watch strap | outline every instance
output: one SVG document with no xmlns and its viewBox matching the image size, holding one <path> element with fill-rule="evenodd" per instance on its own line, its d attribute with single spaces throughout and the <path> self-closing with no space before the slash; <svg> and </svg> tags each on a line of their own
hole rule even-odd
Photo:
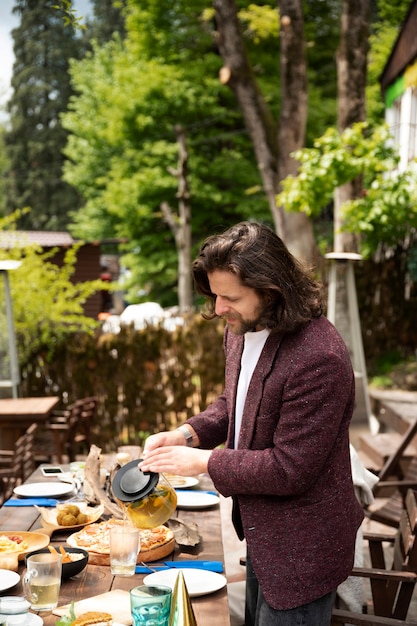
<svg viewBox="0 0 417 626">
<path fill-rule="evenodd" d="M 176 429 L 178 430 L 184 435 L 186 442 L 186 446 L 189 447 L 193 447 L 193 435 L 191 431 L 186 424 L 181 426 Z"/>
</svg>

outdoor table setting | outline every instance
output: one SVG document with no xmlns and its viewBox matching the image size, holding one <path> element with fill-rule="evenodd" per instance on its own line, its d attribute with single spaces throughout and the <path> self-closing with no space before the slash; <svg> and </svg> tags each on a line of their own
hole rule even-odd
<svg viewBox="0 0 417 626">
<path fill-rule="evenodd" d="M 0 617 L 3 598 L 25 598 L 31 602 L 29 615 L 23 623 L 29 626 L 54 626 L 60 618 L 69 616 L 72 609 L 77 616 L 90 611 L 106 612 L 112 615 L 114 626 L 146 623 L 132 618 L 131 605 L 145 602 L 138 590 L 139 586 L 165 587 L 169 589 L 171 612 L 188 606 L 189 616 L 178 623 L 204 625 L 214 621 L 220 626 L 230 626 L 221 529 L 219 498 L 208 475 L 189 477 L 168 476 L 169 493 L 174 492 L 174 502 L 169 504 L 170 517 L 148 522 L 149 530 L 140 527 L 140 546 L 130 575 L 123 575 L 123 567 L 118 570 L 113 556 L 110 564 L 109 548 L 99 555 L 76 542 L 85 530 L 87 535 L 95 528 L 101 527 L 111 534 L 112 550 L 116 549 L 116 533 L 134 527 L 138 511 L 149 509 L 150 503 L 161 501 L 160 483 L 151 486 L 153 491 L 138 504 L 135 493 L 129 500 L 119 500 L 119 496 L 127 498 L 130 477 L 135 475 L 137 464 L 132 461 L 107 477 L 107 490 L 110 480 L 111 494 L 118 493 L 111 504 L 104 499 L 97 503 L 85 502 L 84 487 L 87 491 L 89 481 L 83 480 L 82 464 L 61 465 L 62 476 L 45 476 L 40 466 L 0 509 Z M 62 555 L 62 574 L 57 602 L 48 610 L 38 610 L 31 596 L 29 571 L 45 565 L 36 563 L 30 566 L 26 561 L 30 552 L 30 559 L 53 557 L 52 551 Z M 146 546 L 147 532 L 151 537 L 161 528 L 166 530 L 168 539 L 156 548 Z M 18 547 L 13 554 L 3 552 L 2 539 L 14 539 L 17 535 L 23 540 L 21 552 Z M 71 557 L 66 551 L 87 552 L 88 562 L 63 563 Z M 64 527 L 62 514 L 67 513 L 70 505 L 78 510 L 80 516 Z M 113 505 L 125 508 L 124 514 L 117 520 L 108 512 Z M 74 575 L 68 574 L 68 567 L 82 569 Z M 125 533 L 122 542 L 126 553 L 127 537 Z M 33 551 L 50 555 L 32 556 Z"/>
</svg>

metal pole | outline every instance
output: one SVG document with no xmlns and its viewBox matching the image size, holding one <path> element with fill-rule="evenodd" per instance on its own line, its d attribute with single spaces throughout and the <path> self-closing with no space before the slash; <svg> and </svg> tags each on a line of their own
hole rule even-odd
<svg viewBox="0 0 417 626">
<path fill-rule="evenodd" d="M 4 281 L 5 303 L 7 325 L 10 367 L 10 381 L 5 381 L 9 382 L 12 389 L 12 393 L 14 398 L 18 397 L 18 386 L 20 382 L 20 373 L 17 353 L 12 302 L 9 282 L 8 271 L 16 269 L 22 265 L 20 261 L 8 260 L 10 261 L 0 261 L 0 273 L 3 274 Z"/>
<path fill-rule="evenodd" d="M 365 357 L 363 347 L 353 265 L 354 261 L 361 260 L 361 256 L 355 253 L 334 253 L 324 255 L 330 260 L 328 292 L 327 317 L 338 329 L 345 341 L 350 353 L 356 381 L 360 386 L 362 393 L 365 413 L 372 432 L 377 432 L 378 424 L 372 412 L 369 396 Z M 340 301 L 341 294 L 337 294 L 338 270 L 340 277 L 341 288 L 346 297 L 346 309 L 342 312 L 337 313 L 337 303 L 344 305 Z"/>
<path fill-rule="evenodd" d="M 10 370 L 13 398 L 18 397 L 17 387 L 20 382 L 20 375 L 17 356 L 16 346 L 16 342 L 13 319 L 13 313 L 9 281 L 8 272 L 4 271 L 5 296 L 6 308 L 9 350 L 10 364 Z"/>
</svg>

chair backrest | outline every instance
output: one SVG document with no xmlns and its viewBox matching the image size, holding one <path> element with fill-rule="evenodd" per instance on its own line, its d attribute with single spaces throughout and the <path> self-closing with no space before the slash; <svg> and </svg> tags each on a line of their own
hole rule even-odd
<svg viewBox="0 0 417 626">
<path fill-rule="evenodd" d="M 20 461 L 21 475 L 22 483 L 31 475 L 35 468 L 35 462 L 33 450 L 35 433 L 37 429 L 37 423 L 34 423 L 29 426 L 25 433 L 20 437 L 16 443 L 15 448 L 16 458 Z"/>
<path fill-rule="evenodd" d="M 0 499 L 2 503 L 11 496 L 15 487 L 21 484 L 31 475 L 35 468 L 34 441 L 34 436 L 38 425 L 34 422 L 17 440 L 14 446 L 13 450 L 0 450 L 0 468 L 1 494 Z"/>
<path fill-rule="evenodd" d="M 91 428 L 97 408 L 98 400 L 95 396 L 78 399 L 67 408 L 67 429 L 64 438 L 65 440 L 62 445 L 63 450 L 67 453 L 70 461 L 76 460 L 76 450 L 78 445 L 83 444 L 86 452 L 91 447 Z"/>
<path fill-rule="evenodd" d="M 416 538 L 417 516 L 417 491 L 409 489 L 405 501 L 405 508 L 401 515 L 399 528 L 395 537 L 393 552 L 392 570 L 399 572 L 410 572 L 417 575 L 417 542 Z M 416 583 L 415 577 L 403 580 L 399 579 L 383 580 L 371 579 L 371 588 L 375 614 L 405 620 Z M 372 567 L 387 569 L 382 564 L 380 542 L 378 548 L 370 538 L 369 543 Z"/>
<path fill-rule="evenodd" d="M 409 427 L 403 435 L 399 445 L 393 453 L 389 456 L 384 465 L 378 473 L 378 476 L 381 482 L 382 481 L 386 480 L 390 475 L 397 467 L 405 450 L 417 434 L 417 419 L 411 423 Z"/>
</svg>

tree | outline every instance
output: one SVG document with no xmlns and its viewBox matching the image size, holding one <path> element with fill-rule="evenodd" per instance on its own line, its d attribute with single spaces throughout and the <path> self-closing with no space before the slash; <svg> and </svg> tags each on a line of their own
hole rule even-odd
<svg viewBox="0 0 417 626">
<path fill-rule="evenodd" d="M 8 104 L 11 127 L 6 133 L 5 138 L 7 152 L 10 162 L 7 181 L 7 211 L 11 212 L 18 208 L 30 206 L 32 210 L 21 217 L 19 227 L 37 229 L 64 229 L 68 222 L 68 212 L 77 208 L 80 203 L 80 196 L 74 188 L 62 181 L 62 170 L 64 159 L 62 152 L 68 135 L 61 125 L 60 114 L 65 111 L 71 92 L 68 71 L 69 58 L 78 58 L 82 53 L 82 47 L 76 37 L 72 24 L 64 24 L 65 11 L 54 8 L 55 0 L 17 0 L 13 11 L 21 16 L 21 25 L 13 31 L 15 59 L 12 81 L 13 94 Z"/>
<path fill-rule="evenodd" d="M 172 169 L 170 171 L 178 180 L 178 190 L 177 194 L 178 202 L 178 212 L 177 214 L 167 202 L 161 202 L 161 207 L 165 220 L 170 227 L 175 239 L 178 256 L 178 291 L 179 311 L 184 312 L 192 308 L 193 299 L 192 301 L 191 261 L 191 209 L 189 197 L 188 176 L 188 154 L 186 146 L 186 139 L 184 129 L 180 126 L 176 126 L 176 131 L 178 142 L 178 166 L 176 170 Z"/>
<path fill-rule="evenodd" d="M 251 147 L 231 93 L 223 89 L 217 78 L 219 60 L 213 49 L 211 30 L 203 31 L 198 18 L 206 2 L 194 3 L 183 1 L 167 8 L 167 3 L 141 2 L 131 6 L 126 25 L 128 36 L 124 43 L 118 37 L 104 46 L 93 45 L 93 52 L 70 68 L 78 96 L 71 99 L 68 113 L 63 118 L 64 126 L 70 133 L 66 151 L 65 179 L 84 195 L 87 204 L 74 215 L 73 234 L 83 239 L 117 236 L 128 240 L 124 261 L 131 270 L 129 301 L 139 301 L 151 298 L 167 306 L 178 302 L 177 282 L 178 274 L 175 238 L 161 211 L 163 201 L 177 210 L 177 181 L 169 172 L 176 167 L 178 156 L 175 127 L 180 124 L 186 133 L 190 168 L 188 174 L 190 201 L 193 211 L 191 218 L 192 245 L 194 250 L 208 232 L 220 229 L 244 217 L 270 218 L 262 192 L 259 176 L 254 165 Z"/>
<path fill-rule="evenodd" d="M 291 155 L 298 148 L 304 146 L 307 115 L 307 67 L 306 62 L 303 15 L 301 0 L 282 0 L 278 3 L 281 20 L 280 45 L 280 58 L 281 102 L 278 125 L 274 120 L 264 96 L 260 90 L 252 67 L 249 62 L 239 23 L 237 6 L 235 0 L 213 0 L 216 16 L 219 49 L 224 62 L 221 74 L 222 83 L 229 85 L 235 94 L 244 118 L 252 142 L 264 188 L 277 232 L 296 256 L 309 262 L 313 260 L 315 244 L 311 224 L 304 214 L 285 213 L 284 208 L 277 206 L 276 199 L 280 186 L 280 181 L 296 171 L 297 165 Z"/>
<path fill-rule="evenodd" d="M 340 132 L 356 123 L 365 121 L 366 116 L 365 105 L 365 98 L 370 27 L 371 7 L 371 0 L 343 0 L 342 5 L 341 30 L 341 41 L 337 56 L 338 80 L 338 127 Z M 350 180 L 335 190 L 334 217 L 334 248 L 336 252 L 351 251 L 357 252 L 358 242 L 356 233 L 348 233 L 343 227 L 342 207 L 346 202 L 359 196 L 362 189 L 362 180 L 360 176 L 356 179 Z"/>
<path fill-rule="evenodd" d="M 123 39 L 126 34 L 124 15 L 124 11 L 126 7 L 127 0 L 100 0 L 92 0 L 91 2 L 93 9 L 93 19 L 87 23 L 87 34 L 89 41 L 94 40 L 101 44 L 111 40 L 114 33 L 118 33 Z"/>
</svg>

